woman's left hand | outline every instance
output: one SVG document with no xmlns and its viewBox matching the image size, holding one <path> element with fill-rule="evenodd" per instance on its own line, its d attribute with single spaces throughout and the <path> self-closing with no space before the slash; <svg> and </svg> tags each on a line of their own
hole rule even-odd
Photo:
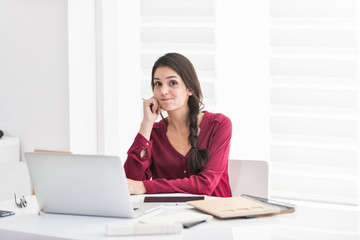
<svg viewBox="0 0 360 240">
<path fill-rule="evenodd" d="M 127 179 L 128 187 L 130 194 L 144 194 L 146 193 L 146 189 L 143 182 L 142 181 L 138 181 L 130 179 Z"/>
</svg>

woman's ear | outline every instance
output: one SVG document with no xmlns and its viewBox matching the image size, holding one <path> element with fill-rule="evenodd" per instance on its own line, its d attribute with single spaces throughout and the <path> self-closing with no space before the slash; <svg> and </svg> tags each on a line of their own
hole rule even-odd
<svg viewBox="0 0 360 240">
<path fill-rule="evenodd" d="M 192 93 L 189 89 L 187 94 L 189 95 L 187 96 L 192 96 Z"/>
</svg>

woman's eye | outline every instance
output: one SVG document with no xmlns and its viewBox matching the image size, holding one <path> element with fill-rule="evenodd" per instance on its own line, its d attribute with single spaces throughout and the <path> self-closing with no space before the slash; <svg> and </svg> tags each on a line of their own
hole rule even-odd
<svg viewBox="0 0 360 240">
<path fill-rule="evenodd" d="M 155 85 L 157 87 L 161 86 L 161 83 L 159 82 L 155 82 L 154 86 Z"/>
<path fill-rule="evenodd" d="M 178 84 L 177 83 L 176 81 L 172 81 L 168 84 L 170 84 L 170 86 L 174 86 Z"/>
</svg>

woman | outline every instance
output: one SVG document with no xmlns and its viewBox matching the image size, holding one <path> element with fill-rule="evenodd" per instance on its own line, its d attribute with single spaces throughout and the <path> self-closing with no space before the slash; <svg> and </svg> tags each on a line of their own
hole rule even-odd
<svg viewBox="0 0 360 240">
<path fill-rule="evenodd" d="M 185 57 L 176 53 L 169 53 L 157 59 L 152 70 L 152 88 L 155 96 L 143 101 L 143 107 L 144 115 L 140 130 L 128 152 L 128 157 L 124 166 L 128 181 L 129 190 L 131 194 L 169 193 L 174 192 L 225 197 L 231 197 L 228 174 L 228 160 L 232 127 L 230 119 L 221 114 L 215 114 L 208 112 L 200 112 L 202 93 L 195 69 L 190 61 Z M 160 110 L 168 112 L 168 117 L 164 119 Z M 155 122 L 160 113 L 163 120 Z"/>
</svg>

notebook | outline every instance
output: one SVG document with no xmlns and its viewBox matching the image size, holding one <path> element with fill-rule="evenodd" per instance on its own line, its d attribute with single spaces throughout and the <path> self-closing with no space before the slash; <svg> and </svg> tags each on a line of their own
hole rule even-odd
<svg viewBox="0 0 360 240">
<path fill-rule="evenodd" d="M 213 215 L 219 218 L 229 218 L 246 217 L 250 216 L 252 217 L 262 215 L 273 214 L 278 213 L 282 210 L 279 207 L 265 203 L 261 201 L 256 200 L 246 196 L 242 196 L 238 197 L 220 198 L 215 199 L 192 201 L 186 202 L 190 205 L 199 210 Z"/>
<path fill-rule="evenodd" d="M 160 195 L 161 196 L 157 195 L 153 196 L 145 196 L 144 198 L 144 202 L 153 203 L 157 203 L 161 204 L 165 206 L 173 206 L 182 205 L 186 206 L 188 201 L 201 200 L 207 199 L 207 196 L 205 195 L 189 195 L 185 196 L 181 195 L 170 195 L 172 196 L 166 195 L 168 196 Z"/>
<path fill-rule="evenodd" d="M 53 213 L 83 215 L 114 217 L 133 218 L 144 214 L 162 207 L 162 204 L 138 203 L 134 207 L 131 201 L 123 165 L 119 157 L 113 156 L 79 155 L 58 153 L 29 152 L 25 154 L 25 158 L 40 210 L 46 213 Z"/>
</svg>

